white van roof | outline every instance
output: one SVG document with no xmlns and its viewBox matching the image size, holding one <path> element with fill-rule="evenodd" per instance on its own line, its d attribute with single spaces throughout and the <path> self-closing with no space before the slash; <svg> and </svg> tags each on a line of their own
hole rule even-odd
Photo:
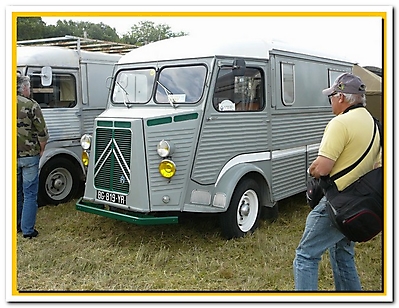
<svg viewBox="0 0 399 308">
<path fill-rule="evenodd" d="M 179 37 L 167 39 L 151 43 L 135 49 L 125 55 L 119 60 L 119 64 L 167 60 L 184 59 L 209 57 L 220 56 L 243 57 L 262 59 L 269 59 L 271 50 L 277 50 L 288 51 L 303 54 L 338 60 L 353 63 L 347 59 L 339 59 L 335 56 L 328 55 L 315 51 L 301 49 L 283 42 L 261 38 L 212 37 L 192 36 L 183 36 Z"/>
<path fill-rule="evenodd" d="M 20 66 L 28 65 L 33 66 L 41 66 L 64 67 L 74 68 L 79 66 L 79 61 L 91 61 L 89 60 L 104 62 L 111 62 L 116 63 L 122 56 L 118 54 L 108 54 L 100 52 L 78 51 L 62 47 L 42 46 L 31 46 L 33 47 L 17 46 L 17 65 Z"/>
</svg>

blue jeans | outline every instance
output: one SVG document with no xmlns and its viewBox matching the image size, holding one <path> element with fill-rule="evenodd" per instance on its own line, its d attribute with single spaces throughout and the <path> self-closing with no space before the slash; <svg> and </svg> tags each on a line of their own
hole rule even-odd
<svg viewBox="0 0 399 308">
<path fill-rule="evenodd" d="M 21 226 L 22 232 L 24 234 L 29 234 L 33 233 L 36 221 L 36 216 L 38 207 L 37 200 L 39 181 L 39 163 L 40 157 L 38 154 L 37 156 L 17 158 L 17 224 Z"/>
<path fill-rule="evenodd" d="M 311 290 L 315 291 L 318 290 L 318 267 L 323 253 L 328 249 L 330 255 L 330 259 L 335 285 L 336 291 L 361 291 L 361 286 L 354 259 L 354 247 L 355 243 L 350 241 L 336 228 L 332 225 L 326 209 L 326 199 L 324 196 L 319 203 L 309 214 L 307 218 L 304 232 L 296 251 L 296 255 L 293 264 L 294 270 L 295 290 Z"/>
</svg>

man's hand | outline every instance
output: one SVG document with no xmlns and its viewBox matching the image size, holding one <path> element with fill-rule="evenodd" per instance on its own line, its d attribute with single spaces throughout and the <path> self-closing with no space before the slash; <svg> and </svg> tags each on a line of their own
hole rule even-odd
<svg viewBox="0 0 399 308">
<path fill-rule="evenodd" d="M 335 161 L 330 159 L 323 156 L 318 156 L 314 161 L 309 168 L 309 174 L 314 177 L 318 179 L 322 176 L 326 176 L 326 175 L 330 174 L 331 171 L 335 163 Z"/>
<path fill-rule="evenodd" d="M 45 149 L 45 147 L 47 143 L 48 142 L 39 142 L 40 146 L 40 158 L 42 156 Z"/>
</svg>

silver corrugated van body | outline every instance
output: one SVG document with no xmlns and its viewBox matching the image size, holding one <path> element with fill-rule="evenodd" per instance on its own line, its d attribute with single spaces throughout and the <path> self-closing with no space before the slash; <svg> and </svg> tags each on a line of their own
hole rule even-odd
<svg viewBox="0 0 399 308">
<path fill-rule="evenodd" d="M 82 192 L 85 178 L 85 168 L 82 163 L 80 141 L 82 134 L 93 132 L 94 119 L 105 110 L 109 90 L 106 86 L 107 78 L 112 76 L 114 65 L 120 59 L 121 55 L 75 50 L 60 47 L 38 46 L 17 46 L 17 68 L 20 73 L 31 77 L 31 97 L 38 102 L 41 107 L 49 132 L 50 138 L 40 162 L 39 194 L 38 199 L 40 205 L 64 203 L 78 196 Z M 42 85 L 42 67 L 50 68 L 51 84 Z"/>
<path fill-rule="evenodd" d="M 255 230 L 263 211 L 276 215 L 278 201 L 306 190 L 307 167 L 316 156 L 324 128 L 333 115 L 328 99 L 321 94 L 321 90 L 329 86 L 340 73 L 351 71 L 353 63 L 303 51 L 259 39 L 238 40 L 204 39 L 188 36 L 159 41 L 133 50 L 121 58 L 116 66 L 107 109 L 96 118 L 89 153 L 90 159 L 84 196 L 77 203 L 77 209 L 138 224 L 175 223 L 182 212 L 212 213 L 220 215 L 221 230 L 226 238 L 239 237 Z"/>
</svg>

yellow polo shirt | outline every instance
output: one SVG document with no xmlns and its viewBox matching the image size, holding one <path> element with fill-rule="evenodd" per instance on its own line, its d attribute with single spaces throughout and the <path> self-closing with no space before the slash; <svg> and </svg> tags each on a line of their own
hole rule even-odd
<svg viewBox="0 0 399 308">
<path fill-rule="evenodd" d="M 335 117 L 327 124 L 320 146 L 318 155 L 323 156 L 335 161 L 335 163 L 330 173 L 331 176 L 350 166 L 361 157 L 368 147 L 372 139 L 374 127 L 374 120 L 365 108 L 356 108 Z M 375 163 L 380 163 L 380 138 L 377 130 L 373 145 L 368 154 L 357 167 L 345 175 L 335 181 L 337 188 L 341 191 L 354 182 L 363 175 L 373 169 Z"/>
</svg>

